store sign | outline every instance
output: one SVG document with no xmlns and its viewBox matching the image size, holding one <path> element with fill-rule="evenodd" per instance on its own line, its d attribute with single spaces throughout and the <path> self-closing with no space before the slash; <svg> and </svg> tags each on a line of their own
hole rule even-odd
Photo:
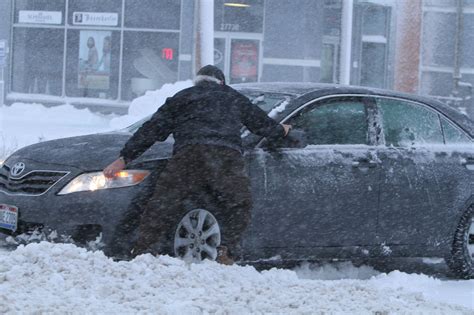
<svg viewBox="0 0 474 315">
<path fill-rule="evenodd" d="M 240 31 L 240 26 L 239 24 L 225 23 L 221 23 L 220 26 L 220 30 L 223 31 Z"/>
<path fill-rule="evenodd" d="M 38 24 L 62 24 L 62 11 L 37 11 L 23 10 L 19 10 L 19 23 Z"/>
<path fill-rule="evenodd" d="M 107 26 L 118 26 L 118 13 L 108 13 L 104 12 L 99 13 L 95 12 L 73 12 L 73 25 L 84 25 Z"/>
</svg>

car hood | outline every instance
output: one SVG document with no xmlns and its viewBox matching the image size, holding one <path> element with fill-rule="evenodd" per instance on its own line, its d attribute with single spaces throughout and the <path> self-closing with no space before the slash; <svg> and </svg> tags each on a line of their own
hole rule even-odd
<svg viewBox="0 0 474 315">
<path fill-rule="evenodd" d="M 54 140 L 43 142 L 25 147 L 15 152 L 6 162 L 9 165 L 20 161 L 23 159 L 31 160 L 39 163 L 63 165 L 69 166 L 85 170 L 100 170 L 119 157 L 120 151 L 126 142 L 131 136 L 129 133 L 115 132 L 113 133 L 95 134 Z M 163 142 L 154 145 L 135 162 L 156 159 L 166 159 L 171 156 L 173 143 Z"/>
</svg>

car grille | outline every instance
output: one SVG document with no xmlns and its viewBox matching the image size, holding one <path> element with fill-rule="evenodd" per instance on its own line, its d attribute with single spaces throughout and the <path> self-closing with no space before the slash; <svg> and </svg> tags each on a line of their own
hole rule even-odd
<svg viewBox="0 0 474 315">
<path fill-rule="evenodd" d="M 60 171 L 32 170 L 19 178 L 12 178 L 9 176 L 10 172 L 10 168 L 4 164 L 0 171 L 0 190 L 10 194 L 33 195 L 41 195 L 47 191 L 63 177 L 68 174 L 68 172 Z"/>
</svg>

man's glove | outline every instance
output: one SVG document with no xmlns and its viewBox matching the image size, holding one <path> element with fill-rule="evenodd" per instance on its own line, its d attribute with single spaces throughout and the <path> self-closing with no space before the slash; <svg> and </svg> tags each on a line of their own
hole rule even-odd
<svg viewBox="0 0 474 315">
<path fill-rule="evenodd" d="M 115 174 L 121 171 L 125 168 L 126 164 L 124 159 L 121 157 L 119 157 L 119 158 L 106 167 L 103 171 L 104 174 L 106 178 L 111 178 L 115 176 Z"/>
</svg>

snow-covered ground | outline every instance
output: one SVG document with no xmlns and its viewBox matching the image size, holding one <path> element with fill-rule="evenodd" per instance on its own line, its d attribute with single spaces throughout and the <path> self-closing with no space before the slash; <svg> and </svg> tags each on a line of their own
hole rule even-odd
<svg viewBox="0 0 474 315">
<path fill-rule="evenodd" d="M 0 313 L 63 313 L 80 314 L 86 313 L 115 314 L 144 313 L 155 314 L 238 314 L 261 313 L 296 314 L 404 314 L 410 313 L 423 314 L 474 314 L 473 281 L 443 281 L 423 275 L 409 274 L 396 271 L 382 275 L 369 267 L 355 268 L 350 263 L 313 268 L 309 265 L 293 270 L 272 269 L 260 272 L 249 266 L 225 266 L 212 262 L 188 265 L 177 259 L 166 256 L 154 257 L 150 255 L 143 255 L 130 262 L 115 262 L 107 258 L 100 252 L 90 252 L 70 244 L 53 244 L 44 242 L 20 247 L 12 252 L 3 252 L 0 256 Z M 340 280 L 324 280 L 329 278 Z"/>
<path fill-rule="evenodd" d="M 212 262 L 190 265 L 170 257 L 141 256 L 130 262 L 115 262 L 107 258 L 100 252 L 93 252 L 67 244 L 43 243 L 21 246 L 14 251 L 0 251 L 0 313 L 36 313 L 78 314 L 87 313 L 116 314 L 140 313 L 159 314 L 200 314 L 204 313 L 231 314 L 264 313 L 295 314 L 341 313 L 348 314 L 474 314 L 474 280 L 465 281 L 443 280 L 420 274 L 411 274 L 395 271 L 385 274 L 366 266 L 356 268 L 350 263 L 329 264 L 318 266 L 306 264 L 293 270 L 283 270 L 275 269 L 259 272 L 252 267 L 224 266 Z M 0 162 L 13 150 L 29 144 L 62 137 L 107 131 L 124 127 L 153 112 L 169 96 L 181 89 L 190 85 L 190 81 L 165 86 L 161 91 L 151 92 L 133 102 L 128 115 L 120 117 L 99 115 L 86 110 L 80 110 L 68 105 L 47 108 L 37 104 L 16 104 L 6 107 L 0 107 Z"/>
</svg>

